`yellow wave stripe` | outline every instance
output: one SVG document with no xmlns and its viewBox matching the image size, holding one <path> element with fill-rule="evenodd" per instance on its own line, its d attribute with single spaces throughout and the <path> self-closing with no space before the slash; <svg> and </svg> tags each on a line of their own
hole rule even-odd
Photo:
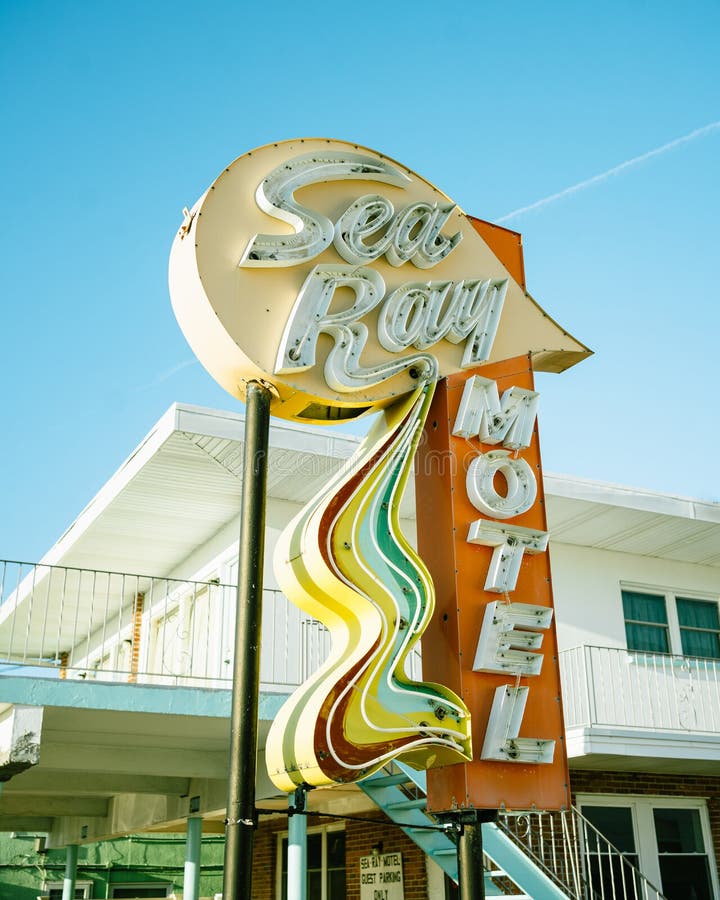
<svg viewBox="0 0 720 900">
<path fill-rule="evenodd" d="M 271 726 L 265 749 L 269 775 L 278 788 L 290 792 L 300 785 L 316 786 L 360 780 L 397 757 L 421 769 L 471 759 L 470 713 L 460 698 L 443 685 L 410 680 L 405 665 L 433 613 L 435 592 L 429 572 L 401 531 L 398 506 L 412 468 L 415 451 L 433 394 L 434 382 L 425 383 L 384 412 L 351 460 L 293 520 L 281 535 L 274 557 L 278 582 L 290 600 L 329 629 L 332 643 L 330 655 L 321 668 L 291 696 Z"/>
</svg>

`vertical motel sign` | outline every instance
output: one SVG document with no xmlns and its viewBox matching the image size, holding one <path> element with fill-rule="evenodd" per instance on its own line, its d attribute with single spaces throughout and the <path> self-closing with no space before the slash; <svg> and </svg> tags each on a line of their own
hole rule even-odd
<svg viewBox="0 0 720 900">
<path fill-rule="evenodd" d="M 530 359 L 523 356 L 446 379 L 437 387 L 416 465 L 418 547 L 432 574 L 436 590 L 436 612 L 424 636 L 423 677 L 452 687 L 472 711 L 474 759 L 468 762 L 428 771 L 428 806 L 433 812 L 465 807 L 484 809 L 566 808 L 570 802 L 567 771 L 542 478 L 535 411 L 537 402 Z"/>
<path fill-rule="evenodd" d="M 423 677 L 448 685 L 462 697 L 472 711 L 473 761 L 428 770 L 428 809 L 437 812 L 466 807 L 481 809 L 559 809 L 569 807 L 570 797 L 548 544 L 548 537 L 537 420 L 539 397 L 535 391 L 531 353 L 449 377 L 438 385 L 416 462 L 416 496 L 419 551 L 432 571 L 437 597 L 436 613 L 425 634 L 425 645 L 434 649 L 423 657 Z M 481 222 L 474 224 L 519 283 L 524 286 L 524 263 L 520 236 Z"/>
<path fill-rule="evenodd" d="M 302 139 L 264 146 L 231 162 L 187 213 L 170 252 L 170 288 L 176 317 L 198 358 L 220 384 L 242 401 L 251 382 L 272 393 L 271 413 L 285 419 L 325 426 L 372 412 L 381 413 L 354 457 L 288 525 L 275 548 L 275 576 L 288 597 L 328 627 L 333 648 L 327 660 L 292 696 L 275 719 L 265 746 L 269 775 L 280 790 L 359 781 L 395 758 L 429 771 L 430 809 L 564 807 L 569 802 L 539 453 L 532 371 L 562 372 L 590 353 L 546 314 L 525 290 L 519 235 L 470 217 L 423 177 L 374 150 L 339 141 Z M 423 426 L 425 438 L 416 457 L 419 554 L 409 545 L 400 526 L 399 505 Z M 405 662 L 423 637 L 423 682 L 409 679 Z"/>
</svg>

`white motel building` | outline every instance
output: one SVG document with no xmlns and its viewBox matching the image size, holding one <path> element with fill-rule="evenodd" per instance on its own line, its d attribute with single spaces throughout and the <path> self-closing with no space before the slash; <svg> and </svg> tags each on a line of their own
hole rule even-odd
<svg viewBox="0 0 720 900">
<path fill-rule="evenodd" d="M 189 863 L 203 852 L 191 835 L 224 833 L 244 419 L 238 414 L 178 404 L 168 411 L 38 563 L 0 562 L 0 831 L 46 833 L 47 847 L 70 847 L 141 832 L 186 832 Z M 501 810 L 497 822 L 483 825 L 487 894 L 529 897 L 720 898 L 717 864 L 720 848 L 720 504 L 548 474 L 544 480 L 573 809 L 562 812 Z M 452 836 L 435 827 L 425 810 L 425 775 L 396 763 L 361 784 L 311 790 L 307 796 L 307 872 L 309 900 L 441 900 L 454 896 L 458 862 Z M 290 820 L 287 799 L 268 780 L 262 748 L 270 725 L 288 695 L 324 660 L 330 646 L 326 628 L 291 606 L 273 580 L 272 551 L 280 530 L 355 450 L 358 440 L 341 433 L 274 421 L 271 429 L 263 614 L 257 805 L 262 811 L 255 841 L 253 895 L 258 900 L 281 900 L 285 895 Z M 405 496 L 402 509 L 406 534 L 415 537 L 414 497 Z M 410 674 L 420 675 L 422 660 L 415 656 Z"/>
</svg>

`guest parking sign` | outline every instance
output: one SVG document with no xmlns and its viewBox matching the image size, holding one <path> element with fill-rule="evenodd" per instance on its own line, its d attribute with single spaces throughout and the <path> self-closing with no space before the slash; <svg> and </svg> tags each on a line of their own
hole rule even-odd
<svg viewBox="0 0 720 900">
<path fill-rule="evenodd" d="M 368 855 L 360 858 L 360 900 L 404 900 L 404 893 L 402 859 L 402 854 L 398 852 Z"/>
</svg>

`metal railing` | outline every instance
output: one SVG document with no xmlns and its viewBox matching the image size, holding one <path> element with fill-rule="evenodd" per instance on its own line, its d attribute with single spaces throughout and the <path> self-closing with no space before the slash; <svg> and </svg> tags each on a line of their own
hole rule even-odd
<svg viewBox="0 0 720 900">
<path fill-rule="evenodd" d="M 42 564 L 0 561 L 0 674 L 38 674 L 51 677 L 229 688 L 231 683 L 235 620 L 236 586 L 212 581 L 193 581 Z M 330 653 L 330 635 L 327 628 L 292 605 L 279 590 L 263 591 L 261 689 L 280 693 L 292 691 L 318 669 Z M 421 671 L 419 652 L 410 658 L 409 675 L 419 680 Z"/>
<path fill-rule="evenodd" d="M 587 725 L 621 726 L 626 728 L 713 733 L 720 733 L 720 660 L 687 657 L 595 646 L 583 646 L 560 652 L 561 677 L 565 723 L 567 727 Z"/>
<path fill-rule="evenodd" d="M 498 825 L 567 896 L 581 900 L 664 900 L 664 895 L 646 879 L 633 863 L 634 856 L 622 853 L 606 839 L 575 807 L 569 810 L 553 812 L 501 812 Z"/>
<path fill-rule="evenodd" d="M 637 855 L 623 853 L 608 841 L 580 811 L 573 807 L 568 810 L 554 811 L 500 811 L 496 823 L 498 827 L 516 847 L 517 851 L 552 881 L 561 893 L 573 900 L 665 900 L 664 895 L 636 868 Z M 383 773 L 393 779 L 405 776 L 403 781 L 391 781 L 392 789 L 404 796 L 414 809 L 421 809 L 428 822 L 438 822 L 424 805 L 418 806 L 427 796 L 423 773 L 413 774 L 405 767 L 393 762 L 384 767 Z M 509 872 L 498 867 L 490 855 L 484 854 L 483 860 L 486 878 L 492 881 L 495 891 L 507 896 L 525 897 Z M 404 808 L 391 793 L 386 799 L 384 808 L 382 796 L 367 791 L 394 821 L 402 821 L 407 812 L 392 812 Z M 456 843 L 452 833 L 446 832 L 448 842 Z M 514 869 L 520 881 L 522 872 Z M 412 827 L 408 833 L 413 837 Z"/>
<path fill-rule="evenodd" d="M 148 681 L 171 684 L 193 679 L 214 683 L 232 676 L 224 641 L 223 623 L 227 623 L 234 608 L 234 588 L 228 585 L 115 572 L 9 561 L 0 561 L 0 670 L 5 674 L 21 674 L 29 668 L 66 678 L 119 681 Z"/>
</svg>

